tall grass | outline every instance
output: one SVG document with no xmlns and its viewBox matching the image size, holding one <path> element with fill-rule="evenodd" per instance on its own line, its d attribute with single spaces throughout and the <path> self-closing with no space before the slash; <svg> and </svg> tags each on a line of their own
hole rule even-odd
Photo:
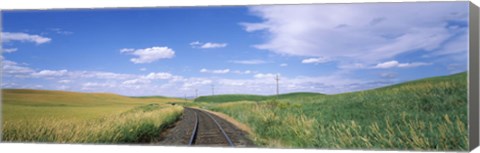
<svg viewBox="0 0 480 153">
<path fill-rule="evenodd" d="M 340 148 L 345 149 L 392 149 L 425 150 L 468 150 L 467 113 L 467 97 L 466 72 L 454 75 L 421 80 L 372 90 L 334 95 L 314 96 L 302 98 L 291 98 L 258 102 L 247 101 L 224 103 L 211 103 L 207 108 L 225 113 L 250 126 L 254 132 L 252 138 L 258 145 L 272 147 Z"/>
<path fill-rule="evenodd" d="M 134 109 L 121 114 L 113 115 L 93 120 L 75 120 L 55 119 L 54 117 L 44 118 L 37 120 L 11 120 L 3 122 L 2 135 L 2 141 L 15 142 L 44 142 L 67 143 L 125 143 L 148 142 L 153 140 L 158 137 L 161 131 L 167 126 L 176 121 L 183 111 L 183 108 L 179 106 L 168 106 L 159 107 L 152 105 L 146 109 L 139 108 Z"/>
<path fill-rule="evenodd" d="M 2 89 L 2 141 L 15 142 L 46 142 L 69 143 L 124 143 L 147 142 L 156 138 L 163 128 L 174 122 L 182 113 L 182 107 L 169 105 L 170 102 L 179 102 L 180 100 L 173 98 L 158 97 L 138 98 L 127 97 L 113 94 L 97 93 L 84 93 L 57 91 L 15 89 Z"/>
</svg>

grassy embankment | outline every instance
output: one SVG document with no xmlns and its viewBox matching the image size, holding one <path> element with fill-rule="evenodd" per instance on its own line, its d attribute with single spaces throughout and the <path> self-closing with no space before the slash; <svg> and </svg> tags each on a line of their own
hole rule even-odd
<svg viewBox="0 0 480 153">
<path fill-rule="evenodd" d="M 183 111 L 183 108 L 179 106 L 172 106 L 166 103 L 180 101 L 179 99 L 150 97 L 134 98 L 121 96 L 112 94 L 92 93 L 82 93 L 55 91 L 33 90 L 5 89 L 2 92 L 2 141 L 11 142 L 45 142 L 68 143 L 132 143 L 153 141 L 165 127 L 177 120 Z"/>
<path fill-rule="evenodd" d="M 460 73 L 451 76 L 437 77 L 419 80 L 371 90 L 333 95 L 317 95 L 313 94 L 295 97 L 287 96 L 278 99 L 268 98 L 254 102 L 258 96 L 252 96 L 254 100 L 233 98 L 229 100 L 227 96 L 205 97 L 202 99 L 211 99 L 214 103 L 207 103 L 206 108 L 227 114 L 251 127 L 255 133 L 251 137 L 259 146 L 278 147 L 335 148 L 350 149 L 360 148 L 379 149 L 404 149 L 427 150 L 468 150 L 467 113 L 467 73 Z"/>
</svg>

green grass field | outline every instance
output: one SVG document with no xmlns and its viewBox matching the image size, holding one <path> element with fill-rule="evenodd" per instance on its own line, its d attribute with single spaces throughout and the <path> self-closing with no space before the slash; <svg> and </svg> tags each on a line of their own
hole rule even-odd
<svg viewBox="0 0 480 153">
<path fill-rule="evenodd" d="M 229 96 L 201 97 L 203 101 L 212 99 L 213 103 L 203 103 L 205 108 L 224 113 L 251 127 L 254 133 L 250 136 L 257 145 L 271 147 L 283 147 L 361 149 L 380 149 L 395 150 L 399 149 L 430 150 L 460 150 L 464 151 L 468 149 L 467 110 L 467 72 L 446 76 L 423 79 L 371 90 L 333 95 L 317 95 L 313 94 L 298 96 L 287 95 L 277 99 L 268 98 L 257 100 L 258 96 L 249 97 L 242 99 L 237 96 Z"/>
<path fill-rule="evenodd" d="M 135 98 L 121 96 L 113 94 L 91 93 L 81 93 L 57 91 L 14 89 L 2 89 L 2 141 L 13 142 L 47 142 L 70 143 L 130 143 L 154 141 L 155 137 L 168 125 L 173 123 L 183 112 L 183 107 L 169 105 L 170 102 L 183 102 L 183 100 L 168 98 L 149 97 Z"/>
</svg>

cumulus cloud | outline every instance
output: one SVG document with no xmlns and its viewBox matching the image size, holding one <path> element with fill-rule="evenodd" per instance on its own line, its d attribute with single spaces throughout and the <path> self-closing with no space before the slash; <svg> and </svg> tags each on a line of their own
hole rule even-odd
<svg viewBox="0 0 480 153">
<path fill-rule="evenodd" d="M 33 35 L 25 33 L 18 33 L 6 32 L 2 32 L 1 34 L 3 43 L 4 42 L 16 41 L 25 42 L 32 42 L 38 44 L 42 44 L 50 42 L 53 39 L 45 37 L 44 37 L 37 35 Z"/>
<path fill-rule="evenodd" d="M 289 65 L 287 63 L 283 63 L 279 65 L 282 67 L 285 67 Z"/>
<path fill-rule="evenodd" d="M 252 60 L 236 60 L 230 61 L 231 63 L 242 64 L 250 65 L 261 64 L 267 63 L 267 62 L 263 60 L 254 59 Z"/>
<path fill-rule="evenodd" d="M 122 53 L 133 55 L 138 57 L 134 58 L 131 58 L 130 61 L 136 64 L 151 63 L 157 61 L 161 59 L 166 59 L 173 58 L 175 54 L 174 50 L 170 48 L 166 47 L 159 47 L 155 46 L 155 47 L 140 49 L 124 48 L 119 51 Z"/>
<path fill-rule="evenodd" d="M 209 70 L 204 68 L 200 70 L 200 72 L 205 73 L 221 74 L 225 74 L 230 72 L 230 69 L 223 69 L 213 70 Z"/>
<path fill-rule="evenodd" d="M 4 48 L 3 51 L 5 53 L 10 53 L 18 51 L 18 49 L 16 48 Z"/>
<path fill-rule="evenodd" d="M 325 63 L 330 61 L 329 59 L 322 57 L 318 57 L 320 58 L 309 58 L 302 60 L 302 63 L 307 64 L 313 63 L 316 64 Z"/>
<path fill-rule="evenodd" d="M 197 41 L 195 41 L 190 43 L 190 46 L 192 46 L 192 48 L 200 48 L 204 49 L 219 48 L 223 48 L 227 46 L 229 44 L 225 43 L 218 43 L 210 42 L 204 43 Z"/>
<path fill-rule="evenodd" d="M 398 61 L 392 60 L 393 61 L 382 62 L 384 63 L 379 63 L 375 66 L 372 68 L 377 68 L 381 69 L 392 68 L 398 67 L 399 68 L 404 68 L 417 67 L 422 66 L 431 65 L 431 63 L 418 62 L 408 63 L 399 63 Z"/>
<path fill-rule="evenodd" d="M 449 28 L 447 25 L 451 22 L 468 22 L 468 3 L 451 2 L 453 3 L 432 3 L 376 4 L 359 4 L 347 5 L 343 4 L 299 5 L 255 6 L 249 9 L 252 14 L 263 20 L 255 23 L 241 23 L 247 32 L 261 31 L 266 34 L 265 42 L 253 46 L 259 49 L 266 50 L 283 55 L 324 57 L 328 59 L 343 60 L 350 60 L 355 59 L 358 63 L 371 64 L 405 53 L 419 51 L 435 51 L 442 48 L 445 43 L 453 42 L 456 35 L 463 34 L 460 32 L 468 27 Z"/>
<path fill-rule="evenodd" d="M 29 74 L 33 72 L 34 72 L 34 70 L 28 67 L 24 66 L 12 61 L 7 60 L 3 60 L 3 74 L 14 74 L 12 75 L 19 74 Z"/>
</svg>

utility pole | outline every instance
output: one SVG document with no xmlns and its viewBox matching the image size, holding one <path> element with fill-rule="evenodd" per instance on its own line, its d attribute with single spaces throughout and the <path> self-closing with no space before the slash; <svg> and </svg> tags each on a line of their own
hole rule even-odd
<svg viewBox="0 0 480 153">
<path fill-rule="evenodd" d="M 198 89 L 195 89 L 195 98 L 198 98 Z"/>
<path fill-rule="evenodd" d="M 279 77 L 277 73 L 275 80 L 276 80 L 276 94 L 278 98 L 279 92 Z"/>
<path fill-rule="evenodd" d="M 212 96 L 214 96 L 214 84 L 212 84 Z"/>
<path fill-rule="evenodd" d="M 187 102 L 187 97 L 185 93 L 184 96 L 185 102 Z"/>
</svg>

